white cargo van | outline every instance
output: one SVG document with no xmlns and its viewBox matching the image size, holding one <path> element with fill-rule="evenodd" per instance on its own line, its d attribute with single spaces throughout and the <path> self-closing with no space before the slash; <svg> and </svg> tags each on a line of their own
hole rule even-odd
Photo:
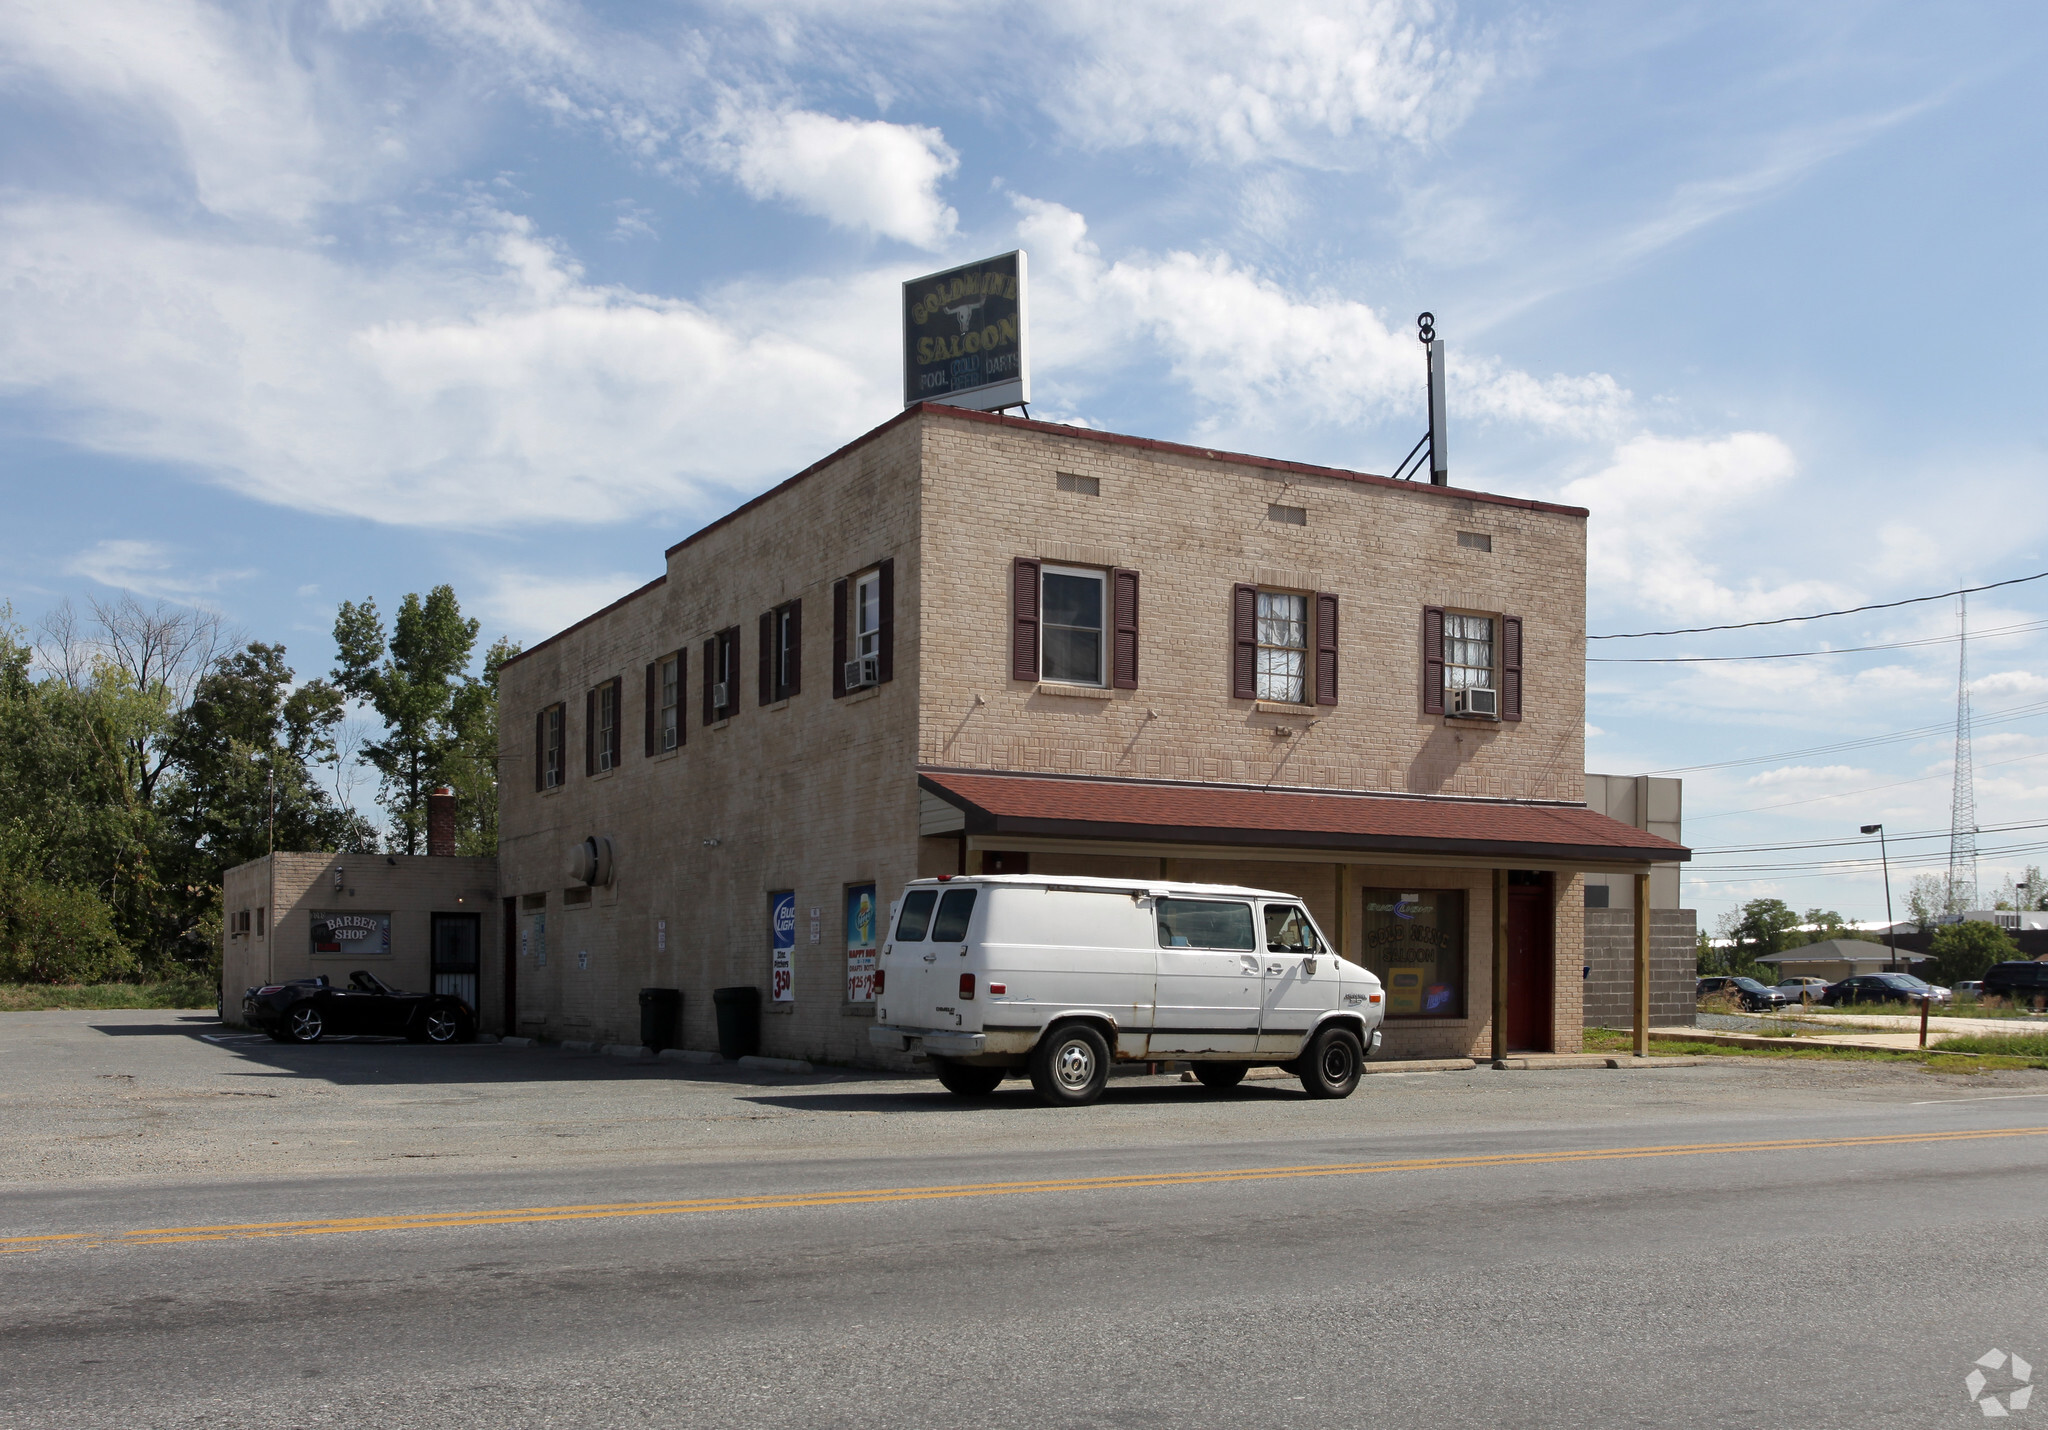
<svg viewBox="0 0 2048 1430">
<path fill-rule="evenodd" d="M 1055 1105 L 1086 1104 L 1101 1095 L 1112 1061 L 1188 1061 L 1210 1089 L 1232 1088 L 1253 1066 L 1276 1065 L 1298 1074 L 1311 1095 L 1342 1098 L 1355 1089 L 1367 1051 L 1377 1048 L 1385 1009 L 1382 985 L 1370 971 L 1336 956 L 1298 896 L 1244 887 L 1081 877 L 961 876 L 912 881 L 894 907 L 876 973 L 875 1045 L 927 1056 L 947 1089 L 964 1096 L 986 1096 L 1011 1070 L 1026 1069 L 1042 1100 Z"/>
</svg>

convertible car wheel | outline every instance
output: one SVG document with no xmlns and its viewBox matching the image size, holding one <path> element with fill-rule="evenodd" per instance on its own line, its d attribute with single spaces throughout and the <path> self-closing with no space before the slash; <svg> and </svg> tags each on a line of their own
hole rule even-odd
<svg viewBox="0 0 2048 1430">
<path fill-rule="evenodd" d="M 427 1041 L 440 1044 L 462 1041 L 464 1021 L 454 1010 L 442 1008 L 429 1011 L 425 1016 L 422 1027 Z"/>
<path fill-rule="evenodd" d="M 310 1002 L 302 1002 L 292 1007 L 287 1014 L 285 1029 L 287 1037 L 293 1042 L 307 1044 L 318 1041 L 324 1034 L 324 1021 L 319 1008 Z"/>
</svg>

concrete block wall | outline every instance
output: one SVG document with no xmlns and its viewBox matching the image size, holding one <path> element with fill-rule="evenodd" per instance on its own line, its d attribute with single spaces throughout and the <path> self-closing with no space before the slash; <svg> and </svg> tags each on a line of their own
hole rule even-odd
<svg viewBox="0 0 2048 1430">
<path fill-rule="evenodd" d="M 1583 796 L 1584 517 L 1566 510 L 1461 497 L 1424 485 L 1385 486 L 1094 439 L 936 416 L 925 425 L 924 545 L 933 554 L 922 590 L 927 636 L 918 758 L 928 766 L 1578 801 Z M 1140 572 L 1140 688 L 1081 699 L 1010 679 L 1011 563 L 1016 557 Z M 1278 712 L 1231 698 L 1231 594 L 1235 582 L 1339 595 L 1339 704 Z M 1524 718 L 1518 722 L 1476 722 L 1422 714 L 1422 609 L 1430 604 L 1523 618 Z M 1096 479 L 1098 496 L 1059 490 L 1061 472 Z M 1306 526 L 1268 520 L 1269 504 L 1306 509 Z M 1490 537 L 1491 552 L 1459 545 L 1460 531 Z"/>
<path fill-rule="evenodd" d="M 1584 975 L 1578 980 L 1584 992 L 1583 1027 L 1633 1029 L 1634 914 L 1632 910 L 1584 909 Z M 1651 909 L 1651 991 L 1650 1020 L 1653 1027 L 1691 1023 L 1695 1011 L 1696 911 Z"/>
</svg>

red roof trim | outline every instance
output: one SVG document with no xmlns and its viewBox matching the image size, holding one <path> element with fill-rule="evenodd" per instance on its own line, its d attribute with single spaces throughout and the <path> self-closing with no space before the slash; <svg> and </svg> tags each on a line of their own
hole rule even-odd
<svg viewBox="0 0 2048 1430">
<path fill-rule="evenodd" d="M 1270 791 L 1253 787 L 923 770 L 920 786 L 966 812 L 970 833 L 1155 840 L 1168 842 L 1478 855 L 1615 863 L 1681 862 L 1691 858 L 1686 847 L 1621 823 L 1582 805 L 1298 790 Z"/>
</svg>

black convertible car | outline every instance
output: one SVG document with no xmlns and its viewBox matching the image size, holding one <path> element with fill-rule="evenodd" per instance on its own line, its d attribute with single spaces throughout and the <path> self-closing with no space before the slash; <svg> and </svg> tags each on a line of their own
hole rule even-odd
<svg viewBox="0 0 2048 1430">
<path fill-rule="evenodd" d="M 312 1043 L 329 1034 L 368 1034 L 404 1037 L 415 1042 L 451 1043 L 472 1041 L 477 1030 L 474 1010 L 453 995 L 414 993 L 390 988 L 367 971 L 354 971 L 347 987 L 335 987 L 326 976 L 247 989 L 241 1007 L 246 1023 L 280 1041 Z"/>
</svg>

